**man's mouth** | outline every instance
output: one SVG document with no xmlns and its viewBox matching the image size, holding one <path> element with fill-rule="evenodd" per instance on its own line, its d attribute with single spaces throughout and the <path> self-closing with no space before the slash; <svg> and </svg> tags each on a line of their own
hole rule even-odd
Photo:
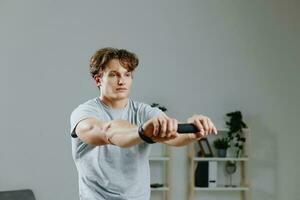
<svg viewBox="0 0 300 200">
<path fill-rule="evenodd" d="M 120 91 L 124 91 L 128 89 L 126 88 L 118 88 L 115 90 Z"/>
</svg>

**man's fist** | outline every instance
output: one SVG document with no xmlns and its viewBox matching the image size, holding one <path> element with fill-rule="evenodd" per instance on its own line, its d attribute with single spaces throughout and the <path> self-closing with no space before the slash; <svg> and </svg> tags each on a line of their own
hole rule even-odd
<svg viewBox="0 0 300 200">
<path fill-rule="evenodd" d="M 206 136 L 210 134 L 217 134 L 217 130 L 216 128 L 210 119 L 210 118 L 207 117 L 202 115 L 193 115 L 192 117 L 188 118 L 187 122 L 193 124 L 198 128 L 199 132 L 193 134 L 189 134 L 189 137 L 192 139 L 199 139 Z"/>
<path fill-rule="evenodd" d="M 158 142 L 160 141 L 164 141 L 176 138 L 178 135 L 177 131 L 178 125 L 178 121 L 175 119 L 167 117 L 162 115 L 163 116 L 156 117 L 149 120 L 143 125 L 144 133 L 145 135 L 153 140 Z"/>
</svg>

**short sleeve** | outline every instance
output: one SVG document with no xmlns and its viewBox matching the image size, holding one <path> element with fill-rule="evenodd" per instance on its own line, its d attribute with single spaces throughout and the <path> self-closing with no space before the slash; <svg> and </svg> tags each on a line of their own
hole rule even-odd
<svg viewBox="0 0 300 200">
<path fill-rule="evenodd" d="M 94 117 L 95 118 L 99 118 L 99 114 L 96 108 L 90 105 L 87 105 L 83 104 L 79 106 L 71 113 L 70 120 L 70 132 L 72 137 L 74 138 L 78 137 L 77 136 L 75 132 L 75 129 L 78 123 L 83 120 L 85 119 Z"/>
<path fill-rule="evenodd" d="M 156 107 L 151 107 L 150 105 L 146 104 L 144 104 L 143 107 L 142 111 L 144 116 L 144 122 L 148 121 L 150 119 L 161 115 L 165 115 L 163 111 L 162 111 Z"/>
</svg>

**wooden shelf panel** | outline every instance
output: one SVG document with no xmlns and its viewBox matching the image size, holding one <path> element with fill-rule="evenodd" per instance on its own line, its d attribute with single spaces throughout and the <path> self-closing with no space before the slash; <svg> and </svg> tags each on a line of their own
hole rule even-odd
<svg viewBox="0 0 300 200">
<path fill-rule="evenodd" d="M 218 134 L 221 133 L 226 133 L 230 130 L 227 128 L 222 128 L 218 129 L 217 127 Z M 243 128 L 243 131 L 246 132 L 250 132 L 250 128 Z"/>
<path fill-rule="evenodd" d="M 194 190 L 197 191 L 248 191 L 249 189 L 249 187 L 228 187 L 220 186 L 218 187 L 211 187 L 207 188 L 203 187 L 204 188 L 199 187 L 195 187 Z"/>
<path fill-rule="evenodd" d="M 151 191 L 169 191 L 169 188 L 167 187 L 161 187 L 157 188 L 151 188 Z"/>
<path fill-rule="evenodd" d="M 223 158 L 219 157 L 195 157 L 194 156 L 193 161 L 247 161 L 250 159 L 247 157 L 242 157 L 238 158 L 232 157 L 227 157 Z"/>
</svg>

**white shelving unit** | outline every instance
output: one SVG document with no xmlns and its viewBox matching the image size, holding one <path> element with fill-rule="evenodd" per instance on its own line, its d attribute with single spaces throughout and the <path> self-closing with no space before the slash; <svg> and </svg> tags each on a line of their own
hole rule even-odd
<svg viewBox="0 0 300 200">
<path fill-rule="evenodd" d="M 195 156 L 195 151 L 197 148 L 198 143 L 194 143 L 189 145 L 189 179 L 190 179 L 189 183 L 188 196 L 188 200 L 194 200 L 195 192 L 201 193 L 201 196 L 206 195 L 202 192 L 215 192 L 219 191 L 232 192 L 240 192 L 240 200 L 250 200 L 249 192 L 250 188 L 249 169 L 249 147 L 250 139 L 249 135 L 250 129 L 243 129 L 244 133 L 245 133 L 246 141 L 244 145 L 244 149 L 241 157 L 235 157 L 228 155 L 229 157 L 222 158 L 220 157 L 199 157 Z M 223 185 L 218 183 L 226 180 L 219 180 L 219 176 L 217 182 L 217 187 L 195 187 L 195 173 L 196 163 L 202 161 L 216 161 L 218 164 L 218 171 L 221 166 L 226 166 L 223 164 L 228 161 L 234 161 L 238 164 L 240 175 L 234 174 L 234 176 L 239 176 L 239 184 L 235 187 L 226 187 Z M 215 148 L 214 150 L 213 145 L 213 140 L 219 137 L 223 137 L 227 136 L 228 130 L 218 130 L 218 136 L 208 136 L 208 140 L 213 151 L 214 156 L 216 156 Z M 225 179 L 224 175 L 222 178 Z M 218 163 L 224 163 L 222 164 Z"/>
<path fill-rule="evenodd" d="M 149 159 L 150 163 L 150 168 L 157 163 L 159 167 L 162 172 L 162 181 L 163 187 L 153 188 L 151 188 L 151 193 L 155 193 L 160 192 L 162 197 L 159 199 L 166 200 L 171 200 L 170 193 L 170 186 L 171 178 L 170 180 L 171 174 L 171 153 L 170 146 L 158 143 L 152 145 L 152 153 L 154 149 L 158 149 L 161 150 L 159 154 L 161 155 L 150 155 Z M 154 183 L 152 179 L 152 175 L 150 173 L 151 179 L 151 183 Z"/>
</svg>

